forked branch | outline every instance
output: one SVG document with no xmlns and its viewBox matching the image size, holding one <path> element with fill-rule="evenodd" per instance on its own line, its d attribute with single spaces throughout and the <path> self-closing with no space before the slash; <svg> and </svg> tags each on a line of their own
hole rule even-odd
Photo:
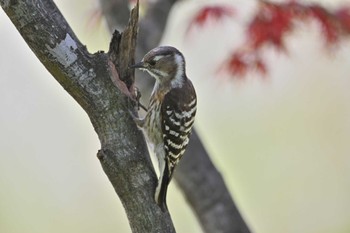
<svg viewBox="0 0 350 233">
<path fill-rule="evenodd" d="M 98 153 L 98 157 L 105 172 L 122 202 L 126 212 L 133 232 L 175 232 L 169 213 L 163 213 L 154 201 L 153 196 L 157 178 L 154 171 L 143 136 L 137 128 L 129 114 L 129 110 L 133 109 L 134 104 L 132 91 L 133 75 L 128 69 L 129 64 L 133 63 L 136 35 L 136 25 L 138 18 L 138 5 L 133 12 L 129 25 L 119 39 L 114 38 L 120 49 L 107 53 L 101 52 L 91 55 L 78 39 L 52 0 L 13 1 L 9 0 L 0 0 L 1 6 L 36 56 L 50 73 L 81 106 L 87 113 L 101 142 L 101 149 Z M 119 81 L 120 86 L 114 84 Z"/>
</svg>

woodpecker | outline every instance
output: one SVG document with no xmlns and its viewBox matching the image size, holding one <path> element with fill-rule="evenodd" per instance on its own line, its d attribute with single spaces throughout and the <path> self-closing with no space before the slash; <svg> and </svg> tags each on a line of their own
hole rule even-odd
<svg viewBox="0 0 350 233">
<path fill-rule="evenodd" d="M 131 68 L 137 68 L 147 72 L 154 77 L 156 81 L 150 99 L 146 115 L 143 119 L 134 117 L 135 122 L 145 135 L 149 145 L 157 157 L 159 167 L 160 175 L 155 193 L 155 201 L 160 206 L 163 211 L 167 209 L 166 199 L 167 189 L 177 165 L 182 157 L 189 142 L 189 138 L 196 114 L 196 108 L 197 102 L 196 93 L 191 81 L 186 77 L 185 62 L 184 55 L 174 47 L 166 46 L 160 46 L 149 51 L 140 62 L 131 66 Z"/>
</svg>

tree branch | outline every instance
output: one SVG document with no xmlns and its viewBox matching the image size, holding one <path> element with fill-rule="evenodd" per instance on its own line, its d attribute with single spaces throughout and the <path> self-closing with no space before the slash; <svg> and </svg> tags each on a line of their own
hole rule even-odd
<svg viewBox="0 0 350 233">
<path fill-rule="evenodd" d="M 250 233 L 247 225 L 241 216 L 228 190 L 222 177 L 213 164 L 196 131 L 194 130 L 187 150 L 174 175 L 175 179 L 198 218 L 204 231 L 208 233 L 226 232 L 241 233 Z M 176 0 L 159 0 L 149 4 L 147 14 L 140 20 L 137 55 L 139 59 L 152 48 L 157 46 L 161 38 L 166 25 L 168 14 Z M 100 0 L 103 14 L 105 14 L 110 30 L 117 26 L 113 24 L 113 16 L 122 9 L 114 11 L 107 10 L 106 4 L 113 5 L 118 1 L 120 5 L 123 0 Z M 144 96 L 149 96 L 153 83 L 150 78 L 144 78 L 144 73 L 140 73 L 138 86 L 143 93 L 148 93 Z M 124 0 L 124 3 L 128 2 Z"/>
<path fill-rule="evenodd" d="M 195 212 L 199 220 L 204 231 L 210 233 L 249 233 L 250 231 L 240 214 L 225 184 L 224 180 L 218 170 L 217 170 L 208 156 L 209 156 L 196 132 L 193 132 L 191 136 L 190 143 L 182 160 L 177 170 L 174 175 L 177 183 L 182 190 L 187 200 Z"/>
<path fill-rule="evenodd" d="M 125 80 L 132 80 L 132 74 L 126 72 L 128 64 L 119 61 L 116 71 L 113 61 L 109 57 L 113 52 L 106 54 L 102 52 L 94 54 L 89 54 L 84 46 L 79 41 L 54 3 L 50 0 L 17 1 L 7 0 L 0 0 L 0 4 L 33 52 L 52 75 L 64 88 L 83 108 L 87 113 L 101 142 L 101 149 L 98 153 L 98 157 L 105 172 L 122 202 L 125 209 L 133 232 L 175 232 L 168 212 L 163 213 L 155 202 L 153 196 L 157 179 L 151 163 L 143 136 L 137 128 L 129 114 L 129 110 L 134 108 L 131 91 L 132 85 L 125 89 L 113 84 L 118 81 L 126 86 L 128 86 L 118 78 L 120 73 Z M 120 40 L 115 40 L 120 49 L 115 56 L 127 56 L 127 63 L 132 62 L 135 40 Z M 123 37 L 128 38 L 136 36 L 137 8 L 132 15 L 132 19 L 127 34 Z"/>
</svg>

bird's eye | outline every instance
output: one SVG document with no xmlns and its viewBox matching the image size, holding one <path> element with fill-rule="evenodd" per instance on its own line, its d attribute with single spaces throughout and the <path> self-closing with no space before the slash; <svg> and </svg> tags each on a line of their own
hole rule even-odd
<svg viewBox="0 0 350 233">
<path fill-rule="evenodd" d="M 154 66 L 156 63 L 156 61 L 152 60 L 148 62 L 150 63 L 149 64 L 152 66 Z"/>
</svg>

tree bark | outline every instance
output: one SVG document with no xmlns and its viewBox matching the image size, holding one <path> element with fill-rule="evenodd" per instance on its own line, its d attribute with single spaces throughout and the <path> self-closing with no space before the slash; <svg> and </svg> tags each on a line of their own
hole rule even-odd
<svg viewBox="0 0 350 233">
<path fill-rule="evenodd" d="M 238 210 L 221 175 L 212 162 L 209 155 L 195 130 L 194 129 L 188 147 L 182 160 L 179 164 L 175 172 L 174 177 L 200 222 L 203 229 L 206 233 L 249 233 L 250 231 L 247 225 Z M 147 11 L 145 15 L 140 21 L 140 25 L 136 56 L 140 60 L 146 52 L 157 46 L 163 34 L 165 28 L 168 15 L 172 7 L 176 0 L 160 0 L 150 3 L 147 7 Z M 110 31 L 119 26 L 114 24 L 115 20 L 113 16 L 122 9 L 129 3 L 125 0 L 100 0 L 102 12 L 106 17 Z M 139 73 L 138 86 L 140 90 L 148 96 L 153 85 L 152 79 L 148 78 L 144 78 L 145 73 Z M 107 7 L 109 5 L 118 5 L 119 8 L 112 9 Z"/>
<path fill-rule="evenodd" d="M 63 87 L 80 105 L 87 113 L 98 136 L 101 143 L 101 148 L 98 153 L 98 157 L 105 172 L 111 182 L 125 209 L 131 228 L 133 232 L 175 232 L 170 216 L 168 212 L 162 212 L 155 202 L 153 196 L 157 180 L 142 133 L 138 130 L 129 113 L 135 106 L 133 83 L 133 74 L 128 70 L 128 66 L 133 64 L 133 59 L 136 40 L 136 25 L 138 18 L 138 6 L 132 13 L 131 20 L 124 34 L 115 33 L 111 44 L 111 48 L 108 54 L 102 52 L 90 54 L 80 42 L 52 0 L 36 0 L 28 1 L 0 0 L 0 5 L 6 13 L 31 49 L 46 68 Z"/>
</svg>

